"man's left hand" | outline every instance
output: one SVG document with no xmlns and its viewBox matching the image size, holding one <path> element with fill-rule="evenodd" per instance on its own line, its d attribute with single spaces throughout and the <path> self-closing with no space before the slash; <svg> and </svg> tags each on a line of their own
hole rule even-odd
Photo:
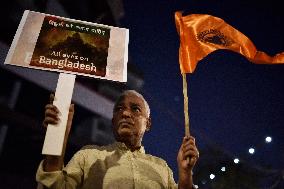
<svg viewBox="0 0 284 189">
<path fill-rule="evenodd" d="M 190 173 L 191 172 L 199 157 L 199 152 L 195 144 L 195 138 L 191 136 L 189 136 L 183 138 L 183 141 L 178 153 L 177 160 L 179 171 Z"/>
</svg>

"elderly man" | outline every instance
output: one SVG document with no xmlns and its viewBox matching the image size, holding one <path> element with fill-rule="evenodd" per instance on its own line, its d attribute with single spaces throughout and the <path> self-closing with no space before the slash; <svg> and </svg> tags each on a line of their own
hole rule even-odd
<svg viewBox="0 0 284 189">
<path fill-rule="evenodd" d="M 145 132 L 149 131 L 151 127 L 150 111 L 149 106 L 142 95 L 132 90 L 127 90 L 118 99 L 114 106 L 112 124 L 113 122 L 113 131 L 116 141 L 115 143 L 105 146 L 86 146 L 76 153 L 67 165 L 62 170 L 64 153 L 61 157 L 55 156 L 46 156 L 39 166 L 36 177 L 38 182 L 48 188 L 85 189 L 157 189 L 171 188 L 188 189 L 193 188 L 192 175 L 192 170 L 199 156 L 195 143 L 194 138 L 190 136 L 184 138 L 178 153 L 177 158 L 179 178 L 178 184 L 175 183 L 172 172 L 165 161 L 160 158 L 145 153 L 142 141 Z M 54 105 L 48 104 L 46 107 L 44 125 L 51 124 L 56 124 L 58 121 L 58 110 Z M 72 121 L 74 110 L 72 105 L 70 108 L 64 145 L 64 152 Z"/>
</svg>

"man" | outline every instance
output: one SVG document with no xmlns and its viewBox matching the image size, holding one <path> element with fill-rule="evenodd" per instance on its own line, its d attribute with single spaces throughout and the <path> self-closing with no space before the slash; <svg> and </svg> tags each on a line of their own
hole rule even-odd
<svg viewBox="0 0 284 189">
<path fill-rule="evenodd" d="M 183 139 L 182 143 L 177 156 L 179 175 L 178 186 L 174 181 L 172 172 L 165 161 L 157 157 L 145 153 L 142 141 L 145 132 L 149 131 L 151 127 L 150 111 L 149 106 L 142 95 L 132 90 L 127 90 L 118 99 L 114 106 L 112 124 L 113 122 L 113 132 L 117 142 L 113 144 L 101 147 L 97 146 L 86 146 L 76 153 L 67 165 L 62 170 L 64 153 L 61 157 L 55 156 L 47 156 L 40 165 L 37 172 L 37 181 L 49 188 L 67 188 L 73 189 L 77 188 L 84 189 L 117 189 L 155 189 L 170 188 L 189 189 L 193 188 L 192 175 L 192 170 L 199 156 L 195 143 L 194 138 L 190 136 Z M 51 124 L 56 124 L 58 121 L 58 110 L 54 105 L 48 104 L 46 107 L 44 125 Z M 63 152 L 64 152 L 72 121 L 74 111 L 74 107 L 71 105 L 68 120 Z"/>
</svg>

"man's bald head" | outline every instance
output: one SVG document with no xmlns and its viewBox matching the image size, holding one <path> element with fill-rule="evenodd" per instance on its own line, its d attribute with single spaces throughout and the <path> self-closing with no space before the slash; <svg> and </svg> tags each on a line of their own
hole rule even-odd
<svg viewBox="0 0 284 189">
<path fill-rule="evenodd" d="M 148 118 L 150 117 L 150 109 L 149 105 L 142 95 L 136 91 L 134 90 L 126 90 L 122 93 L 120 94 L 122 95 L 120 95 L 115 103 L 114 107 L 116 107 L 116 106 L 122 98 L 128 95 L 134 95 L 140 98 L 140 100 L 141 98 L 143 102 L 145 107 Z"/>
</svg>

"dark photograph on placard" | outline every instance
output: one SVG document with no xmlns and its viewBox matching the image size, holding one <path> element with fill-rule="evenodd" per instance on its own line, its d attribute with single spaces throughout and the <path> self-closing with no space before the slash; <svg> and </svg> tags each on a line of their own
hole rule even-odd
<svg viewBox="0 0 284 189">
<path fill-rule="evenodd" d="M 109 44 L 110 29 L 96 26 L 92 26 L 85 24 L 67 21 L 66 20 L 50 16 L 45 16 L 42 26 L 31 60 L 30 65 L 33 66 L 55 69 L 94 75 L 104 77 L 106 74 L 107 61 Z"/>
</svg>

